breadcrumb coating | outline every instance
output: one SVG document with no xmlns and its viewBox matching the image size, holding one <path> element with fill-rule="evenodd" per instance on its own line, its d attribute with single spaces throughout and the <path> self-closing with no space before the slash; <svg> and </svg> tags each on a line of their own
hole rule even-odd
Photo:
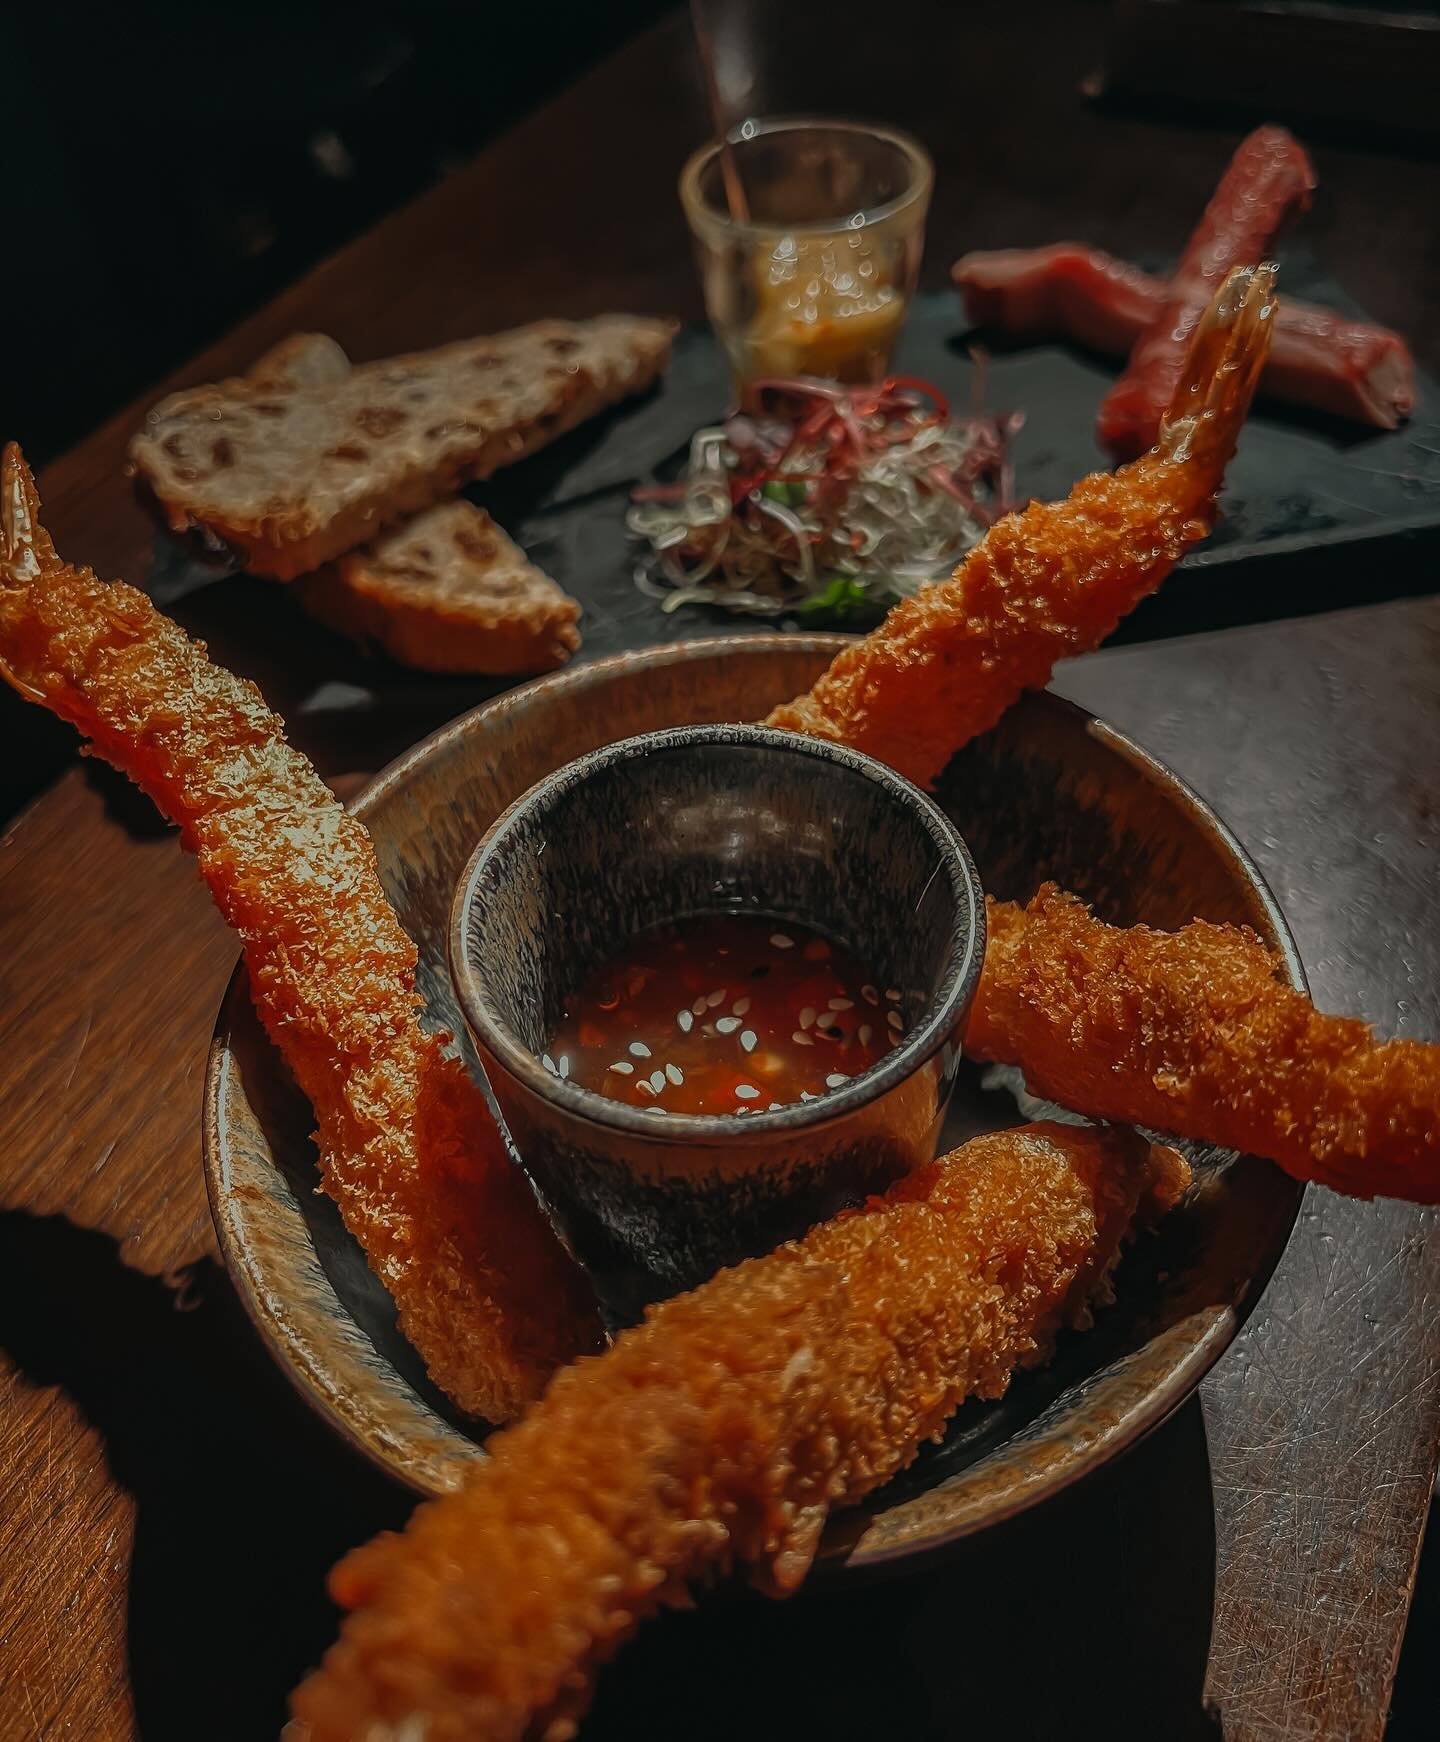
<svg viewBox="0 0 1440 1742">
<path fill-rule="evenodd" d="M 1424 1203 L 1440 1202 L 1440 1046 L 1406 1039 L 1379 1041 L 1361 1020 L 1324 1014 L 1278 977 L 1278 962 L 1250 930 L 1196 921 L 1175 933 L 1103 925 L 1077 898 L 1047 884 L 1027 906 L 990 903 L 989 942 L 966 1041 L 972 1055 L 1019 1066 L 1032 1090 L 1089 1117 L 1130 1122 L 1268 1157 L 1296 1176 L 1363 1199 L 1383 1195 Z"/>
<path fill-rule="evenodd" d="M 416 953 L 383 893 L 369 836 L 284 738 L 282 725 L 253 686 L 217 666 L 140 592 L 62 563 L 39 522 L 39 499 L 18 447 L 9 446 L 0 469 L 0 670 L 20 692 L 71 722 L 178 825 L 222 914 L 242 938 L 256 1011 L 316 1110 L 323 1185 L 397 1303 L 402 1326 L 438 1383 L 464 1409 L 495 1422 L 511 1418 L 540 1391 L 555 1365 L 599 1343 L 588 1287 L 558 1244 L 518 1170 L 510 1164 L 482 1096 L 464 1069 L 417 1020 Z"/>
<path fill-rule="evenodd" d="M 950 577 L 895 605 L 877 630 L 840 654 L 807 694 L 772 711 L 766 724 L 840 741 L 884 761 L 922 787 L 930 787 L 956 749 L 994 725 L 1023 691 L 1045 686 L 1058 659 L 1096 647 L 1140 601 L 1157 587 L 1185 550 L 1210 532 L 1216 494 L 1250 404 L 1268 347 L 1274 303 L 1272 271 L 1262 267 L 1232 272 L 1202 323 L 1158 447 L 1119 471 L 1082 477 L 1065 502 L 1032 505 L 997 522 Z"/>
<path fill-rule="evenodd" d="M 857 1501 L 909 1462 L 966 1396 L 999 1397 L 1015 1368 L 1044 1360 L 1063 1325 L 1084 1322 L 1131 1227 L 1169 1208 L 1190 1178 L 1183 1160 L 1128 1133 L 1046 1125 L 979 1138 L 865 1206 L 656 1308 L 603 1354 L 564 1369 L 525 1420 L 491 1441 L 492 1454 L 456 1494 L 420 1507 L 403 1535 L 382 1537 L 346 1558 L 332 1576 L 332 1593 L 351 1613 L 334 1648 L 294 1697 L 294 1742 L 516 1742 L 524 1736 L 567 1739 L 588 1702 L 595 1670 L 651 1612 L 682 1600 L 691 1580 L 738 1563 L 754 1567 L 780 1591 L 795 1587 L 809 1565 L 828 1511 Z"/>
</svg>

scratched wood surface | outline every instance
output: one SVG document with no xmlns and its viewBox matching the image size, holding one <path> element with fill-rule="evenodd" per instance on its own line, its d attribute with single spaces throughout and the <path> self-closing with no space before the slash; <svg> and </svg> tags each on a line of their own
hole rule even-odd
<svg viewBox="0 0 1440 1742">
<path fill-rule="evenodd" d="M 1313 1189 L 1260 1310 L 1204 1388 L 1220 1567 L 1207 1688 L 1240 1736 L 1361 1737 L 1379 1734 L 1434 1476 L 1440 1396 L 1440 1246 L 1434 1212 L 1388 1203 L 1364 1205 Z M 1364 1015 L 1385 1032 L 1440 1038 L 1440 930 L 1435 923 L 1434 880 L 1440 837 L 1433 773 L 1440 750 L 1440 602 L 1429 601 L 1194 639 L 1153 651 L 1114 650 L 1063 674 L 1057 688 L 1130 731 L 1210 798 L 1258 861 L 1293 929 L 1319 1006 Z"/>
<path fill-rule="evenodd" d="M 235 951 L 173 839 L 118 779 L 92 766 L 70 772 L 0 841 L 0 1739 L 274 1735 L 287 1689 L 332 1633 L 323 1570 L 345 1546 L 404 1516 L 408 1502 L 327 1438 L 258 1349 L 217 1264 L 197 1168 L 199 1092 L 207 1034 Z M 1315 1195 L 1252 1328 L 1191 1405 L 1123 1463 L 1061 1502 L 974 1543 L 945 1567 L 880 1591 L 773 1606 L 738 1599 L 658 1625 L 607 1676 L 588 1736 L 642 1738 L 1072 1733 L 1077 1724 L 1117 1737 L 1378 1738 L 1437 1452 L 1436 1244 L 1421 1213 Z M 1440 1035 L 1431 868 L 1438 840 L 1428 781 L 1439 748 L 1440 613 L 1423 602 L 1095 656 L 1064 673 L 1060 686 L 1158 750 L 1216 801 L 1277 886 L 1322 1004 L 1361 1011 L 1388 1029 Z M 616 307 L 698 314 L 672 178 L 702 125 L 678 19 L 647 35 L 440 188 L 332 260 L 182 372 L 192 381 L 238 370 L 274 338 L 318 326 L 363 358 L 551 313 Z M 731 13 L 759 52 L 749 107 L 881 110 L 919 127 L 941 161 L 928 276 L 963 248 L 1083 234 L 1122 252 L 1178 243 L 1229 138 L 1093 115 L 1074 94 L 1089 61 L 1089 6 L 986 10 L 890 5 L 881 34 L 866 9 L 763 8 L 749 0 Z M 1309 237 L 1318 255 L 1377 316 L 1409 328 L 1435 368 L 1437 265 L 1409 214 L 1435 208 L 1437 167 L 1321 151 L 1326 197 Z M 148 571 L 152 536 L 119 471 L 137 407 L 57 464 L 42 483 L 61 548 L 115 575 Z M 234 621 L 224 656 L 283 690 L 286 649 L 256 645 Z M 337 781 L 371 766 L 385 739 L 370 728 L 362 745 L 331 733 L 321 763 Z"/>
</svg>

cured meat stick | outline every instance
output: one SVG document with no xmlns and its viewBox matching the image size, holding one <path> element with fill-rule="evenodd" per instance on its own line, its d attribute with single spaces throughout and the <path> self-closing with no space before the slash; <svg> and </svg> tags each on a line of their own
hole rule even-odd
<svg viewBox="0 0 1440 1742">
<path fill-rule="evenodd" d="M 998 521 L 948 578 L 895 605 L 878 629 L 840 654 L 807 694 L 771 712 L 767 724 L 838 740 L 877 757 L 923 787 L 932 783 L 956 749 L 993 725 L 1025 689 L 1044 687 L 1058 659 L 1097 646 L 1211 526 L 1214 503 L 1266 354 L 1274 302 L 1270 268 L 1245 268 L 1232 274 L 1202 322 L 1158 446 L 1131 465 L 1081 479 L 1063 503 L 1031 505 Z"/>
<path fill-rule="evenodd" d="M 1025 340 L 1062 336 L 1103 352 L 1125 356 L 1142 333 L 1163 315 L 1169 301 L 1167 283 L 1098 250 L 1067 241 L 1044 248 L 970 253 L 956 262 L 951 272 L 973 324 Z M 1395 331 L 1287 297 L 1278 302 L 1270 348 L 1259 389 L 1268 398 L 1376 428 L 1394 429 L 1415 407 L 1415 362 L 1403 338 Z"/>
<path fill-rule="evenodd" d="M 1359 1198 L 1387 1196 L 1423 1203 L 1440 1202 L 1440 1046 L 1404 1039 L 1381 1041 L 1358 1019 L 1326 1015 L 1278 978 L 1276 959 L 1250 931 L 1196 921 L 1174 934 L 1104 925 L 1075 897 L 1047 884 L 1026 908 L 991 902 L 984 969 L 969 1023 L 966 1047 L 977 1057 L 1019 1066 L 1032 1090 L 1089 1117 L 1125 1121 L 1267 1157 L 1295 1176 Z"/>
<path fill-rule="evenodd" d="M 1316 178 L 1301 146 L 1284 128 L 1261 127 L 1242 142 L 1208 204 L 1172 278 L 1167 305 L 1134 343 L 1128 367 L 1103 400 L 1097 419 L 1097 434 L 1102 445 L 1121 459 L 1135 458 L 1155 445 L 1168 407 L 1172 407 L 1193 338 L 1213 294 L 1234 267 L 1261 262 L 1288 216 L 1307 205 Z"/>
<path fill-rule="evenodd" d="M 568 1738 L 589 1701 L 595 1670 L 649 1614 L 683 1600 L 690 1580 L 739 1562 L 785 1592 L 804 1577 L 828 1512 L 859 1500 L 908 1463 L 968 1395 L 1001 1396 L 1014 1369 L 1043 1362 L 1063 1326 L 1088 1323 L 1125 1236 L 1171 1206 L 1189 1180 L 1184 1161 L 1128 1132 L 1043 1125 L 980 1137 L 867 1205 L 658 1307 L 603 1354 L 565 1369 L 522 1423 L 489 1441 L 491 1455 L 456 1494 L 421 1507 L 402 1536 L 383 1536 L 343 1561 L 332 1576 L 332 1594 L 351 1614 L 321 1667 L 296 1693 L 287 1741 L 520 1742 L 521 1737 Z"/>
<path fill-rule="evenodd" d="M 383 893 L 369 836 L 293 747 L 255 687 L 219 667 L 142 593 L 63 563 L 39 520 L 39 499 L 19 449 L 11 444 L 0 468 L 0 672 L 19 692 L 70 722 L 177 823 L 222 914 L 243 940 L 256 1012 L 316 1110 L 322 1183 L 397 1304 L 402 1326 L 438 1383 L 464 1409 L 493 1421 L 507 1420 L 539 1393 L 556 1364 L 597 1345 L 600 1333 L 586 1282 L 559 1246 L 518 1169 L 509 1162 L 480 1090 L 417 1020 L 416 952 Z"/>
</svg>

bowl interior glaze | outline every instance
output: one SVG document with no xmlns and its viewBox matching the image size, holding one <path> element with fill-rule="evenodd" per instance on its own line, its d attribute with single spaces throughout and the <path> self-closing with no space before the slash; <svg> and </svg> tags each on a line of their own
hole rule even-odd
<svg viewBox="0 0 1440 1742">
<path fill-rule="evenodd" d="M 1198 1180 L 1183 1205 L 1122 1263 L 1115 1302 L 1087 1333 L 1065 1336 L 1050 1368 L 1018 1376 L 1002 1401 L 964 1406 L 944 1440 L 861 1508 L 832 1522 L 821 1555 L 830 1569 L 875 1570 L 932 1551 L 1068 1485 L 1155 1425 L 1185 1398 L 1235 1334 L 1280 1256 L 1298 1207 L 1300 1188 L 1268 1163 L 1189 1145 Z M 316 1185 L 311 1114 L 255 1023 L 242 973 L 230 987 L 211 1051 L 204 1132 L 207 1181 L 223 1252 L 243 1300 L 282 1366 L 320 1411 L 387 1470 L 425 1493 L 450 1488 L 482 1447 L 485 1428 L 463 1422 L 428 1383 L 383 1291 Z M 846 640 L 836 636 L 776 636 L 683 643 L 592 664 L 514 691 L 446 727 L 388 768 L 354 805 L 373 833 L 383 881 L 420 952 L 419 983 L 431 1020 L 470 1053 L 445 962 L 453 888 L 477 840 L 510 802 L 566 761 L 624 737 L 680 724 L 753 720 L 808 685 Z M 1194 917 L 1250 925 L 1278 951 L 1289 979 L 1304 986 L 1297 954 L 1267 889 L 1228 832 L 1184 785 L 1114 730 L 1052 695 L 1029 696 L 951 762 L 935 796 L 965 838 L 991 894 L 1024 897 L 1048 877 L 1078 892 L 1111 921 L 1175 927 Z M 1011 1077 L 963 1065 L 944 1144 L 1036 1114 Z"/>
</svg>

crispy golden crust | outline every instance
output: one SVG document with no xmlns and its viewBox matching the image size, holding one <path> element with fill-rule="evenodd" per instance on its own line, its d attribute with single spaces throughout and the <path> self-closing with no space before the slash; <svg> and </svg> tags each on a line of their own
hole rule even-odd
<svg viewBox="0 0 1440 1742">
<path fill-rule="evenodd" d="M 1104 926 L 1081 902 L 1049 885 L 1025 908 L 991 903 L 987 954 L 967 1037 L 967 1049 L 979 1056 L 1020 1066 L 1033 1090 L 1090 1117 L 1133 1122 L 1269 1157 L 1295 1176 L 1362 1198 L 1383 1195 L 1427 1203 L 1440 1201 L 1440 1046 L 1399 1039 L 1382 1042 L 1359 1020 L 1319 1014 L 1305 997 L 1278 980 L 1275 959 L 1250 931 L 1195 922 L 1175 934 Z"/>
<path fill-rule="evenodd" d="M 39 501 L 17 448 L 5 450 L 0 555 L 0 667 L 22 692 L 70 721 L 177 822 L 223 915 L 242 937 L 257 1011 L 315 1108 L 324 1185 L 397 1302 L 403 1327 L 441 1386 L 465 1409 L 493 1420 L 507 1420 L 539 1392 L 555 1365 L 598 1341 L 587 1290 L 544 1222 L 521 1176 L 508 1162 L 480 1091 L 417 1021 L 416 954 L 383 894 L 369 837 L 295 750 L 254 686 L 219 668 L 141 593 L 61 564 L 38 522 Z"/>
<path fill-rule="evenodd" d="M 809 693 L 773 711 L 766 723 L 843 742 L 883 760 L 921 786 L 931 785 L 956 749 L 994 724 L 1023 691 L 1045 685 L 1058 659 L 1095 647 L 1164 577 L 1182 553 L 1210 530 L 1215 499 L 1268 346 L 1272 302 L 1270 274 L 1259 268 L 1227 283 L 1201 330 L 1160 447 L 1117 473 L 1083 477 L 1064 503 L 1032 505 L 999 521 L 949 578 L 896 605 L 876 631 L 839 655 Z"/>
<path fill-rule="evenodd" d="M 384 1536 L 343 1561 L 331 1580 L 335 1597 L 353 1612 L 323 1666 L 295 1694 L 293 1735 L 311 1742 L 394 1742 L 414 1734 L 432 1742 L 504 1742 L 524 1736 L 567 1737 L 588 1701 L 594 1670 L 642 1620 L 705 1571 L 748 1562 L 785 1590 L 804 1576 L 828 1510 L 854 1502 L 907 1463 L 967 1395 L 1000 1396 L 1014 1368 L 1044 1358 L 1062 1324 L 1083 1319 L 1139 1209 L 1147 1219 L 1173 1202 L 1189 1177 L 1183 1161 L 1128 1134 L 1043 1126 L 981 1138 L 860 1210 L 659 1307 L 603 1355 L 565 1369 L 526 1419 L 492 1442 L 493 1455 L 458 1494 L 422 1507 L 403 1536 Z"/>
</svg>

